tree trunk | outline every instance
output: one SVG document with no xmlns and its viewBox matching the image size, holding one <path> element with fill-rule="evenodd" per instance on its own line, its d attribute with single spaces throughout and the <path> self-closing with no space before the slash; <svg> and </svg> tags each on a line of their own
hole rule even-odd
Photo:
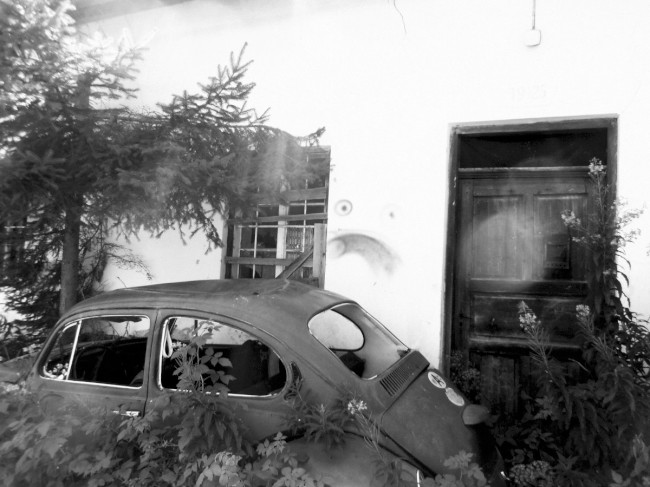
<svg viewBox="0 0 650 487">
<path fill-rule="evenodd" d="M 65 218 L 65 225 L 62 254 L 61 271 L 61 285 L 59 305 L 59 312 L 61 316 L 64 313 L 77 302 L 79 275 L 79 251 L 81 220 L 81 203 L 67 208 Z"/>
<path fill-rule="evenodd" d="M 61 267 L 61 286 L 59 304 L 59 314 L 62 315 L 77 302 L 80 267 L 79 263 L 81 219 L 83 211 L 83 197 L 78 194 L 74 194 L 66 208 Z M 79 76 L 76 97 L 74 104 L 78 109 L 89 110 L 90 89 L 92 76 L 88 72 Z"/>
</svg>

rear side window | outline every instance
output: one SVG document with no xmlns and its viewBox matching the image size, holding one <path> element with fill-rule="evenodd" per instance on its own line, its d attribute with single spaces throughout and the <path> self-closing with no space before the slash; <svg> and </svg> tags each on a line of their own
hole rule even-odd
<svg viewBox="0 0 650 487">
<path fill-rule="evenodd" d="M 333 352 L 345 366 L 361 378 L 368 379 L 373 378 L 384 371 L 406 354 L 409 349 L 395 337 L 382 325 L 356 304 L 343 304 L 319 313 L 311 319 L 308 326 L 311 334 L 324 346 Z"/>
<path fill-rule="evenodd" d="M 146 354 L 146 346 L 150 325 L 149 318 L 142 316 L 103 316 L 88 318 L 66 324 L 57 334 L 40 371 L 42 376 L 50 379 L 97 383 L 133 387 L 141 387 Z"/>
<path fill-rule="evenodd" d="M 277 353 L 253 335 L 241 329 L 215 321 L 182 316 L 170 317 L 165 321 L 162 341 L 159 374 L 160 387 L 168 389 L 182 389 L 180 382 L 181 372 L 189 360 L 193 363 L 195 383 L 198 387 L 208 390 L 227 388 L 230 394 L 257 396 L 264 396 L 277 394 L 284 388 L 287 378 L 286 370 Z M 181 351 L 199 336 L 201 348 L 184 355 Z"/>
</svg>

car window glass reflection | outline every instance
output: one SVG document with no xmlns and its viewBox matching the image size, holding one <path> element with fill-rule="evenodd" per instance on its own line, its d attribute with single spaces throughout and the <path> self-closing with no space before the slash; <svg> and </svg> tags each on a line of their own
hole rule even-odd
<svg viewBox="0 0 650 487">
<path fill-rule="evenodd" d="M 78 327 L 78 321 L 68 325 L 59 333 L 51 350 L 42 372 L 45 377 L 53 379 L 66 379 L 68 375 L 70 360 L 72 357 L 72 352 L 77 335 Z"/>
<path fill-rule="evenodd" d="M 286 381 L 286 370 L 279 357 L 272 349 L 252 335 L 242 330 L 214 321 L 183 317 L 172 317 L 165 321 L 160 362 L 160 386 L 169 389 L 179 389 L 179 373 L 183 366 L 183 359 L 176 351 L 189 345 L 192 340 L 201 337 L 199 355 L 205 384 L 211 386 L 226 387 L 230 394 L 257 396 L 274 395 L 284 388 Z M 201 357 L 209 356 L 215 360 L 201 361 Z"/>
<path fill-rule="evenodd" d="M 135 387 L 142 386 L 146 349 L 146 343 L 150 325 L 148 317 L 136 316 L 110 316 L 88 318 L 68 325 L 61 330 L 48 354 L 41 371 L 44 377 L 52 379 L 88 382 Z"/>
<path fill-rule="evenodd" d="M 309 325 L 310 332 L 324 345 L 332 350 L 341 351 L 355 351 L 361 349 L 364 343 L 364 335 L 355 323 L 344 316 L 333 310 L 326 310 L 312 319 Z"/>
<path fill-rule="evenodd" d="M 399 360 L 409 349 L 395 337 L 382 325 L 358 306 L 353 304 L 343 304 L 317 314 L 310 321 L 308 326 L 311 334 L 323 345 L 332 351 L 346 367 L 360 377 L 366 379 L 372 378 L 384 371 Z"/>
</svg>

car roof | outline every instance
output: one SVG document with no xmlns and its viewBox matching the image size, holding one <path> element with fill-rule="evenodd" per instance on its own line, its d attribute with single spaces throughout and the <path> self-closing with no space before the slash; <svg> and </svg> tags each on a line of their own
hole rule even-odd
<svg viewBox="0 0 650 487">
<path fill-rule="evenodd" d="M 306 324 L 313 315 L 338 304 L 352 301 L 337 294 L 295 281 L 280 279 L 257 279 L 235 280 L 225 279 L 176 282 L 121 289 L 104 293 L 78 303 L 67 313 L 65 318 L 75 314 L 109 309 L 152 308 L 169 308 L 183 310 L 203 311 L 226 316 L 264 328 L 267 332 L 294 333 L 300 328 L 306 329 Z"/>
</svg>

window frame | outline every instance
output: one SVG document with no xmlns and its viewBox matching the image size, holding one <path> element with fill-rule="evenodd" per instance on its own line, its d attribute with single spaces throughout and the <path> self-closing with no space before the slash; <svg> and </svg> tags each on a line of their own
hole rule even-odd
<svg viewBox="0 0 650 487">
<path fill-rule="evenodd" d="M 131 390 L 137 390 L 146 389 L 148 362 L 148 357 L 150 349 L 152 328 L 153 329 L 155 325 L 155 319 L 151 316 L 145 313 L 129 313 L 131 312 L 117 313 L 112 311 L 105 314 L 100 312 L 86 315 L 73 317 L 64 323 L 53 332 L 49 341 L 44 349 L 36 369 L 40 379 L 53 383 L 80 384 L 89 387 L 98 386 L 102 388 L 115 388 Z M 143 382 L 137 386 L 126 385 L 103 382 L 97 382 L 73 379 L 70 379 L 71 366 L 77 354 L 81 327 L 84 321 L 93 319 L 104 318 L 114 318 L 117 317 L 125 317 L 142 318 L 148 321 L 148 330 L 146 336 L 140 337 L 146 339 L 143 364 Z M 76 327 L 75 337 L 68 362 L 68 368 L 65 378 L 48 377 L 44 372 L 45 366 L 60 336 L 71 327 Z"/>
<path fill-rule="evenodd" d="M 297 185 L 293 182 L 286 182 L 286 186 L 271 200 L 258 200 L 258 207 L 253 216 L 245 216 L 240 212 L 232 214 L 224 223 L 223 236 L 225 243 L 222 252 L 221 279 L 285 277 L 299 279 L 323 288 L 325 269 L 326 230 L 328 215 L 328 197 L 330 158 L 330 148 L 326 146 L 304 146 L 306 162 L 318 177 L 315 181 L 304 180 Z M 258 257 L 258 238 L 254 237 L 253 247 L 243 247 L 242 236 L 244 228 L 251 228 L 255 233 L 261 228 L 277 228 L 275 253 L 273 257 Z M 288 249 L 288 235 L 292 228 L 302 229 L 301 245 L 299 249 Z M 271 216 L 265 215 L 261 208 L 278 206 L 278 214 Z M 264 276 L 263 266 L 275 267 L 272 276 Z M 317 213 L 310 213 L 310 208 L 316 205 L 320 206 L 322 210 Z M 302 213 L 292 215 L 292 209 L 302 205 Z M 250 277 L 242 277 L 244 266 L 249 267 Z M 241 255 L 246 251 L 252 251 L 253 256 Z M 306 235 L 311 232 L 312 236 L 307 239 Z M 288 257 L 290 251 L 293 255 Z"/>
<path fill-rule="evenodd" d="M 357 303 L 345 302 L 320 311 L 310 318 L 307 326 L 310 334 L 318 345 L 325 349 L 354 376 L 365 382 L 375 380 L 402 360 L 408 353 L 410 349 L 382 323 Z M 338 349 L 329 347 L 312 331 L 312 323 L 320 316 L 329 312 L 335 312 L 351 323 L 362 333 L 363 343 L 359 349 Z M 384 349 L 383 354 L 369 354 L 368 351 L 376 351 L 375 346 L 381 342 L 388 343 L 395 347 L 396 356 L 391 360 L 385 361 L 389 357 Z M 363 361 L 364 369 L 360 374 L 351 368 L 355 363 L 346 364 L 342 357 L 351 353 L 357 359 Z M 364 368 L 369 363 L 371 372 Z M 354 319 L 353 314 L 362 319 Z M 359 324 L 362 320 L 365 323 Z"/>
<path fill-rule="evenodd" d="M 260 209 L 272 205 L 259 204 L 254 217 L 248 218 L 231 218 L 226 221 L 227 244 L 224 248 L 222 278 L 242 278 L 242 266 L 251 266 L 252 279 L 264 277 L 261 271 L 256 278 L 257 266 L 274 266 L 273 278 L 279 276 L 285 269 L 302 256 L 311 251 L 324 239 L 327 217 L 327 201 L 325 187 L 317 189 L 292 193 L 283 204 L 278 205 L 278 214 L 273 216 L 261 216 L 264 212 Z M 276 229 L 276 247 L 267 249 L 259 246 L 258 237 L 260 229 Z M 288 239 L 291 229 L 298 229 L 302 232 L 300 246 L 294 249 L 288 248 Z M 317 263 L 314 258 L 306 258 L 301 267 L 312 269 L 306 273 L 318 278 Z M 253 234 L 252 247 L 245 244 L 242 239 L 245 229 L 250 229 Z M 258 253 L 265 250 L 276 251 L 273 257 L 259 257 Z M 316 213 L 306 213 L 310 207 L 321 206 L 323 211 Z M 302 206 L 303 213 L 290 215 L 291 209 Z M 252 256 L 241 254 L 252 251 Z M 295 255 L 288 256 L 289 252 Z"/>
<path fill-rule="evenodd" d="M 225 326 L 243 332 L 267 347 L 270 353 L 275 354 L 278 359 L 280 367 L 284 367 L 285 379 L 283 386 L 272 393 L 260 395 L 235 393 L 228 391 L 228 397 L 250 399 L 274 399 L 283 394 L 291 382 L 290 369 L 277 347 L 269 344 L 269 340 L 261 338 L 257 328 L 249 329 L 245 326 L 238 325 L 225 317 L 219 316 L 212 316 L 208 317 L 200 313 L 193 313 L 190 311 L 180 311 L 170 310 L 159 317 L 160 328 L 159 335 L 156 340 L 157 344 L 156 355 L 155 359 L 156 363 L 156 368 L 154 372 L 155 382 L 156 388 L 161 392 L 186 392 L 181 389 L 164 387 L 162 383 L 163 354 L 166 344 L 168 325 L 170 319 L 178 318 L 193 319 L 199 321 L 211 321 L 221 326 Z M 206 395 L 220 394 L 214 391 L 204 391 Z"/>
</svg>

